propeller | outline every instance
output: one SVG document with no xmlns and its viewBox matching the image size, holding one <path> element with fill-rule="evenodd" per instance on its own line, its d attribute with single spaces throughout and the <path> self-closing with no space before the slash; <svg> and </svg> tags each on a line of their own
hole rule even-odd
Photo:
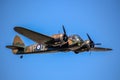
<svg viewBox="0 0 120 80">
<path fill-rule="evenodd" d="M 94 43 L 94 42 L 91 38 L 87 32 L 87 35 L 90 42 L 89 45 L 90 43 L 90 48 L 94 48 L 96 44 L 97 45 L 101 45 L 101 43 Z M 90 51 L 90 56 L 91 54 L 91 49 Z"/>
<path fill-rule="evenodd" d="M 90 42 L 90 48 L 94 48 L 96 44 L 97 45 L 101 45 L 101 43 L 94 43 L 94 42 L 91 38 L 87 32 L 87 35 Z"/>
<path fill-rule="evenodd" d="M 64 25 L 62 25 L 63 30 L 64 34 L 63 39 L 65 42 L 68 41 L 68 37 L 66 33 L 66 31 Z"/>
</svg>

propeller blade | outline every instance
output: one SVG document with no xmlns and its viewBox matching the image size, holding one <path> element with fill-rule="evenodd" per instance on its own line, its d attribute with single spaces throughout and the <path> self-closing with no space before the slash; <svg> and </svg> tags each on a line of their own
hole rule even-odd
<svg viewBox="0 0 120 80">
<path fill-rule="evenodd" d="M 88 39 L 90 40 L 90 46 L 92 49 L 95 45 L 92 39 L 91 38 L 87 32 Z"/>
<path fill-rule="evenodd" d="M 103 45 L 100 43 L 95 43 L 95 45 Z"/>
<path fill-rule="evenodd" d="M 90 56 L 92 54 L 90 50 Z"/>
<path fill-rule="evenodd" d="M 88 33 L 87 32 L 88 39 L 92 42 L 93 42 Z"/>
<path fill-rule="evenodd" d="M 68 42 L 68 35 L 67 37 L 66 31 L 64 25 L 62 25 L 63 30 L 64 34 L 63 40 L 66 42 L 67 40 Z"/>
<path fill-rule="evenodd" d="M 66 35 L 66 31 L 64 25 L 62 25 L 64 34 Z"/>
</svg>

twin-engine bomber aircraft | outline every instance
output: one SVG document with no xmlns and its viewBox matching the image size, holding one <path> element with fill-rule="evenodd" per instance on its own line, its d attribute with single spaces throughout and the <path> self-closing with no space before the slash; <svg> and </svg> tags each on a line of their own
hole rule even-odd
<svg viewBox="0 0 120 80">
<path fill-rule="evenodd" d="M 25 28 L 16 26 L 16 27 L 13 29 L 17 32 L 23 35 L 36 42 L 36 44 L 28 46 L 25 46 L 25 45 L 19 36 L 16 35 L 15 37 L 12 45 L 8 45 L 5 47 L 12 49 L 12 52 L 17 55 L 21 55 L 20 58 L 23 58 L 23 55 L 26 54 L 38 53 L 42 54 L 43 53 L 58 52 L 65 52 L 72 51 L 77 54 L 81 52 L 90 51 L 108 51 L 113 50 L 109 48 L 95 47 L 95 45 L 102 45 L 100 44 L 102 43 L 97 43 L 95 44 L 88 34 L 87 33 L 88 40 L 86 40 L 84 41 L 81 37 L 77 35 L 73 35 L 69 36 L 66 34 L 66 30 L 65 30 L 64 26 L 62 26 L 63 30 L 64 33 L 60 34 L 55 34 L 51 36 L 49 36 L 36 32 L 33 31 Z"/>
</svg>

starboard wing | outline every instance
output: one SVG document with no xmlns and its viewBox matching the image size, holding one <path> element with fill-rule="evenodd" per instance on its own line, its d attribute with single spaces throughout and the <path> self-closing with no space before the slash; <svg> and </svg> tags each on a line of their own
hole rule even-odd
<svg viewBox="0 0 120 80">
<path fill-rule="evenodd" d="M 46 43 L 54 40 L 52 37 L 39 33 L 25 28 L 16 26 L 14 29 L 15 31 L 25 36 L 34 41 L 38 43 L 41 43 L 45 44 Z"/>
<path fill-rule="evenodd" d="M 113 49 L 108 48 L 96 47 L 89 49 L 92 51 L 111 51 Z"/>
</svg>

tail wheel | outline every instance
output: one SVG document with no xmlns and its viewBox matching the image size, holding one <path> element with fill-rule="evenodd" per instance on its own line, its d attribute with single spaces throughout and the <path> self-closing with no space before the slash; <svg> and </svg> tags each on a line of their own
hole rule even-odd
<svg viewBox="0 0 120 80">
<path fill-rule="evenodd" d="M 23 55 L 21 55 L 20 58 L 21 60 L 23 57 Z"/>
</svg>

